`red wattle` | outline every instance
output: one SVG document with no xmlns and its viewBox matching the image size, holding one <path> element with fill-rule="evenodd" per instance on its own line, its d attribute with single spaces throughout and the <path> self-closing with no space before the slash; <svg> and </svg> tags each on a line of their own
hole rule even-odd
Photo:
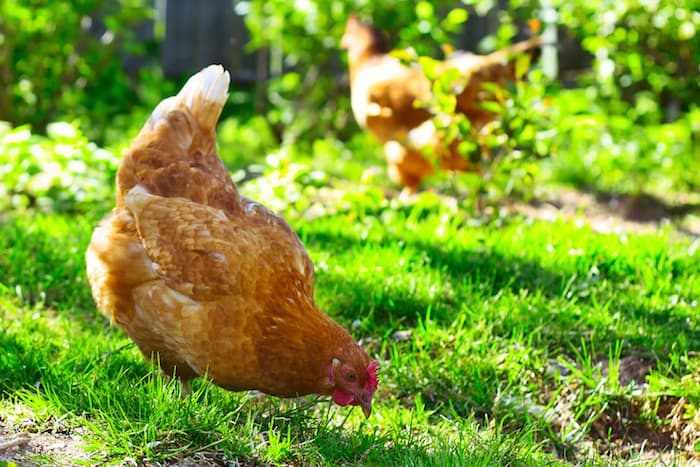
<svg viewBox="0 0 700 467">
<path fill-rule="evenodd" d="M 353 404 L 354 400 L 354 396 L 348 393 L 339 390 L 335 390 L 332 395 L 333 401 L 337 404 L 341 406 L 345 406 L 349 404 L 352 405 L 357 405 L 357 403 Z"/>
</svg>

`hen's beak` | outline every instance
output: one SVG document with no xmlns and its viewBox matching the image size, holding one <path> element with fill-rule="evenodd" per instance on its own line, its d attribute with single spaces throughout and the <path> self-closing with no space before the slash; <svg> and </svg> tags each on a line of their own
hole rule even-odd
<svg viewBox="0 0 700 467">
<path fill-rule="evenodd" d="M 372 396 L 367 394 L 365 394 L 357 401 L 363 412 L 366 418 L 369 418 L 372 412 Z"/>
<path fill-rule="evenodd" d="M 371 403 L 367 404 L 362 402 L 361 401 L 360 406 L 366 418 L 369 418 L 370 414 L 371 416 L 372 408 Z"/>
</svg>

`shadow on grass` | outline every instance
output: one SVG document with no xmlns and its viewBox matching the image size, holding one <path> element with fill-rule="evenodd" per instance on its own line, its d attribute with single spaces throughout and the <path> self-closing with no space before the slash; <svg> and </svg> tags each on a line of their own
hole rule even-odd
<svg viewBox="0 0 700 467">
<path fill-rule="evenodd" d="M 567 200 L 556 196 L 532 199 L 528 204 L 534 207 L 539 207 L 545 204 L 560 209 L 567 207 L 570 210 L 585 207 L 586 213 L 590 208 L 594 211 L 601 209 L 605 211 L 607 215 L 615 216 L 628 221 L 651 224 L 657 224 L 666 219 L 675 221 L 681 219 L 687 215 L 700 212 L 700 203 L 681 202 L 673 204 L 655 195 L 643 192 L 631 194 L 605 190 L 583 183 L 577 183 L 576 190 L 568 198 L 574 197 Z M 586 199 L 581 195 L 590 195 L 595 201 Z"/>
<path fill-rule="evenodd" d="M 596 326 L 596 340 L 613 344 L 616 340 L 624 339 L 640 347 L 654 346 L 651 350 L 662 355 L 683 336 L 691 349 L 700 349 L 700 330 L 688 326 L 687 316 L 678 313 L 672 304 L 649 306 L 650 300 L 630 291 L 619 293 L 617 283 L 627 286 L 630 276 L 637 281 L 634 265 L 616 265 L 614 270 L 602 261 L 599 268 L 606 279 L 589 283 L 577 290 L 578 281 L 587 281 L 578 270 L 552 270 L 535 261 L 478 249 L 462 249 L 386 234 L 377 242 L 367 242 L 341 232 L 308 232 L 306 238 L 309 243 L 323 245 L 323 249 L 332 253 L 345 254 L 367 248 L 395 248 L 400 243 L 407 256 L 426 255 L 431 260 L 420 267 L 433 269 L 445 277 L 457 290 L 454 297 L 439 296 L 434 299 L 393 289 L 380 280 L 369 283 L 360 277 L 325 272 L 318 275 L 317 287 L 331 292 L 333 299 L 332 308 L 348 318 L 370 319 L 374 326 L 391 328 L 399 323 L 410 326 L 429 309 L 431 318 L 450 322 L 464 304 L 478 308 L 484 301 L 499 296 L 505 289 L 511 293 L 515 304 L 520 302 L 519 295 L 525 290 L 529 296 L 537 295 L 545 299 L 534 307 L 512 308 L 510 314 L 531 323 L 532 327 L 546 326 L 565 348 L 572 343 L 577 345 L 581 337 L 588 338 L 593 328 L 586 315 L 587 310 L 608 307 L 607 314 L 621 316 L 619 328 Z M 646 329 L 646 335 L 639 334 L 638 329 Z M 673 265 L 672 274 L 678 274 Z"/>
<path fill-rule="evenodd" d="M 0 356 L 0 397 L 11 394 L 15 391 L 21 388 L 36 387 L 41 380 L 42 373 L 46 366 L 46 362 L 43 359 L 43 355 L 37 353 L 33 347 L 28 343 L 22 341 L 5 329 L 0 331 L 0 349 L 2 349 Z"/>
<path fill-rule="evenodd" d="M 649 223 L 657 223 L 664 219 L 678 219 L 692 213 L 700 212 L 700 203 L 689 203 L 671 204 L 656 196 L 646 193 L 630 194 L 618 193 L 600 190 L 589 186 L 585 191 L 593 194 L 598 202 L 604 205 L 614 213 L 628 220 Z"/>
<path fill-rule="evenodd" d="M 566 273 L 550 271 L 536 262 L 514 257 L 508 257 L 486 251 L 449 249 L 429 243 L 395 237 L 384 238 L 378 242 L 369 243 L 344 234 L 322 232 L 307 234 L 308 242 L 321 245 L 324 250 L 332 253 L 345 254 L 367 247 L 377 249 L 388 248 L 395 249 L 397 245 L 402 244 L 407 257 L 428 256 L 429 262 L 419 267 L 433 269 L 458 289 L 454 297 L 439 297 L 434 300 L 401 291 L 392 291 L 382 279 L 369 284 L 360 277 L 323 272 L 317 275 L 317 287 L 334 291 L 334 301 L 339 309 L 345 310 L 360 306 L 362 312 L 374 307 L 376 318 L 385 320 L 398 319 L 412 321 L 418 316 L 424 316 L 427 309 L 431 308 L 431 317 L 438 319 L 450 319 L 459 308 L 465 292 L 472 293 L 477 289 L 481 299 L 495 296 L 503 290 L 509 290 L 516 295 L 523 290 L 539 293 L 549 298 L 561 298 L 563 289 L 570 277 Z"/>
</svg>

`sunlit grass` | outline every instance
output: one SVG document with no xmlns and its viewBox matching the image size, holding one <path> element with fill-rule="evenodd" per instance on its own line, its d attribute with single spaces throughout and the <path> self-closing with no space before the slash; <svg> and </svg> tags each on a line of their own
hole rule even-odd
<svg viewBox="0 0 700 467">
<path fill-rule="evenodd" d="M 597 425 L 611 411 L 639 405 L 634 423 L 652 430 L 665 422 L 654 414 L 654 401 L 663 396 L 685 397 L 690 408 L 700 405 L 697 374 L 700 339 L 697 298 L 700 294 L 699 252 L 696 244 L 667 230 L 647 236 L 598 234 L 584 224 L 565 222 L 534 222 L 514 216 L 497 225 L 478 225 L 446 208 L 423 209 L 420 202 L 413 208 L 348 211 L 307 221 L 293 220 L 317 267 L 317 298 L 323 309 L 348 328 L 381 363 L 381 382 L 373 416 L 366 422 L 360 414 L 313 398 L 290 401 L 248 393 L 234 394 L 197 380 L 192 396 L 182 399 L 177 383 L 164 383 L 125 336 L 95 312 L 85 276 L 83 254 L 96 219 L 35 215 L 9 215 L 0 227 L 0 344 L 0 404 L 8 409 L 19 404 L 32 414 L 32 430 L 69 430 L 81 427 L 92 460 L 157 462 L 208 456 L 221 463 L 235 459 L 268 464 L 289 463 L 344 465 L 531 465 L 574 462 L 604 464 L 616 458 L 597 458 L 599 451 L 581 446 L 604 446 Z M 653 394 L 619 382 L 620 363 L 625 357 L 649 360 Z"/>
</svg>

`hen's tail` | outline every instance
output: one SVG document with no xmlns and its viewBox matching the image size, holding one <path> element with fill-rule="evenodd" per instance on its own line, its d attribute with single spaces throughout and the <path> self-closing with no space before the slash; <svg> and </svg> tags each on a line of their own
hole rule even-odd
<svg viewBox="0 0 700 467">
<path fill-rule="evenodd" d="M 534 64 L 539 58 L 541 52 L 542 38 L 538 36 L 514 44 L 506 48 L 488 55 L 494 61 L 510 61 L 519 54 L 526 54 L 530 55 L 531 64 Z"/>
<path fill-rule="evenodd" d="M 482 83 L 491 83 L 503 85 L 507 81 L 514 81 L 522 77 L 516 76 L 516 62 L 518 57 L 525 54 L 530 56 L 530 65 L 536 62 L 539 56 L 542 39 L 537 37 L 517 43 L 507 48 L 485 55 L 477 55 L 467 54 L 458 56 L 445 62 L 446 69 L 452 67 L 458 69 L 467 81 L 462 91 L 457 97 L 457 110 L 469 116 L 473 126 L 479 127 L 486 121 L 490 120 L 489 113 L 482 109 L 481 103 L 485 98 L 482 87 Z M 475 123 L 475 119 L 482 121 Z"/>
<path fill-rule="evenodd" d="M 117 175 L 117 205 L 122 206 L 125 195 L 135 186 L 141 184 L 149 193 L 167 197 L 181 197 L 218 207 L 235 206 L 238 200 L 238 194 L 226 168 L 216 154 L 215 127 L 227 98 L 229 75 L 220 65 L 211 65 L 190 78 L 177 95 L 163 100 L 154 110 L 139 134 L 124 154 Z"/>
<path fill-rule="evenodd" d="M 230 79 L 229 74 L 221 65 L 211 65 L 189 78 L 189 79 L 177 95 L 161 101 L 151 114 L 148 123 L 152 129 L 160 121 L 164 119 L 171 110 L 178 109 L 188 110 L 203 131 L 213 130 L 217 122 L 226 101 Z"/>
<path fill-rule="evenodd" d="M 515 58 L 522 54 L 530 54 L 531 64 L 535 63 L 539 57 L 542 41 L 542 37 L 536 37 L 520 42 L 516 43 L 506 48 L 491 53 L 486 55 L 480 55 L 468 53 L 458 53 L 444 62 L 443 68 L 456 68 L 463 74 L 468 74 L 487 73 L 490 71 L 497 74 L 502 74 L 509 71 L 513 64 Z"/>
</svg>

